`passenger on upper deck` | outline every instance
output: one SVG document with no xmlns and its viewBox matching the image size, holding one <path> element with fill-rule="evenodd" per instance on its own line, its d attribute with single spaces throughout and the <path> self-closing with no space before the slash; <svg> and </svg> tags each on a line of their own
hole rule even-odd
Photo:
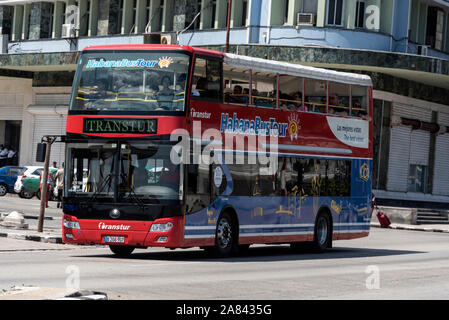
<svg viewBox="0 0 449 320">
<path fill-rule="evenodd" d="M 303 106 L 302 99 L 302 92 L 299 91 L 294 93 L 293 92 L 292 96 L 295 101 L 295 103 L 297 107 L 297 111 L 308 111 L 308 107 L 304 104 Z"/>
<path fill-rule="evenodd" d="M 347 116 L 349 114 L 342 108 L 338 108 L 339 104 L 338 94 L 334 94 L 330 96 L 329 107 L 329 113 L 332 114 L 343 116 Z"/>
<path fill-rule="evenodd" d="M 173 95 L 174 91 L 170 88 L 171 84 L 171 80 L 169 76 L 165 75 L 167 76 L 163 76 L 161 82 L 162 88 L 159 92 L 159 95 L 167 96 L 168 95 Z"/>
<path fill-rule="evenodd" d="M 326 101 L 327 101 L 326 97 L 322 97 L 320 102 L 322 103 L 318 104 L 314 104 L 313 107 L 313 111 L 316 113 L 327 113 Z M 308 99 L 309 98 L 306 98 L 306 102 Z"/>
<path fill-rule="evenodd" d="M 368 118 L 366 111 L 364 111 L 362 106 L 359 100 L 355 100 L 352 109 L 352 116 L 354 117 L 358 117 L 367 120 Z"/>
<path fill-rule="evenodd" d="M 238 85 L 235 85 L 233 90 L 233 94 L 230 97 L 230 102 L 239 103 L 246 103 L 246 105 L 249 101 L 249 97 L 242 94 L 243 93 L 243 89 L 242 86 Z M 249 91 L 248 92 L 249 94 Z"/>
<path fill-rule="evenodd" d="M 106 79 L 101 79 L 98 81 L 98 85 L 97 85 L 93 87 L 92 98 L 97 99 L 104 99 L 106 96 L 108 83 Z"/>
<path fill-rule="evenodd" d="M 206 78 L 199 78 L 196 84 L 196 89 L 194 90 L 192 90 L 192 95 L 195 96 L 204 96 L 206 92 L 207 80 Z"/>
<path fill-rule="evenodd" d="M 184 105 L 185 96 L 186 76 L 185 74 L 182 74 L 178 76 L 177 87 L 175 91 L 175 101 L 174 99 L 175 105 L 175 110 L 182 110 Z"/>
<path fill-rule="evenodd" d="M 176 91 L 183 92 L 185 91 L 186 79 L 186 74 L 183 73 L 178 76 L 177 82 L 177 86 L 179 86 L 180 87 L 176 89 L 178 90 Z"/>
</svg>

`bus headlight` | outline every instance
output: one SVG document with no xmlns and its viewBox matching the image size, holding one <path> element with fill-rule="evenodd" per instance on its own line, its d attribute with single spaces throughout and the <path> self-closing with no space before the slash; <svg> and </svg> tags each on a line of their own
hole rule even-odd
<svg viewBox="0 0 449 320">
<path fill-rule="evenodd" d="M 150 232 L 164 232 L 168 231 L 173 227 L 173 223 L 172 222 L 168 222 L 164 224 L 153 224 L 150 229 Z"/>
<path fill-rule="evenodd" d="M 63 223 L 64 227 L 71 229 L 80 229 L 80 227 L 79 222 L 65 220 L 64 218 Z"/>
</svg>

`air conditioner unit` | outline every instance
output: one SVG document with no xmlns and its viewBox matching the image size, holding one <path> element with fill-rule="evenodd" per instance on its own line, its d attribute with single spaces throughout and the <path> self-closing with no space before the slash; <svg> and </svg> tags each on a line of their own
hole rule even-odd
<svg viewBox="0 0 449 320">
<path fill-rule="evenodd" d="M 316 15 L 312 13 L 298 13 L 297 16 L 297 25 L 315 25 L 316 23 Z"/>
<path fill-rule="evenodd" d="M 176 34 L 172 33 L 167 33 L 165 34 L 161 34 L 161 44 L 167 44 L 171 45 L 172 44 L 176 44 Z"/>
<path fill-rule="evenodd" d="M 75 25 L 73 24 L 63 24 L 62 27 L 61 37 L 64 38 L 75 38 L 76 36 L 76 32 Z"/>
<path fill-rule="evenodd" d="M 429 46 L 425 45 L 418 45 L 417 49 L 417 53 L 418 55 L 427 56 L 428 54 L 428 50 Z"/>
</svg>

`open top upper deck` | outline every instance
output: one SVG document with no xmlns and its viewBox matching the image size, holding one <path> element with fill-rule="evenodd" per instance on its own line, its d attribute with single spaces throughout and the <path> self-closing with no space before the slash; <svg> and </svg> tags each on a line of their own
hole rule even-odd
<svg viewBox="0 0 449 320">
<path fill-rule="evenodd" d="M 111 45 L 86 48 L 81 58 L 75 82 L 68 122 L 68 133 L 86 134 L 90 136 L 118 138 L 147 137 L 169 135 L 176 129 L 184 129 L 193 134 L 192 122 L 201 122 L 201 133 L 209 129 L 246 136 L 277 136 L 279 145 L 286 151 L 307 154 L 320 154 L 367 158 L 372 158 L 372 81 L 368 76 L 237 55 L 186 46 L 166 45 Z M 152 120 L 145 122 L 128 122 L 130 118 Z M 111 122 L 98 120 L 100 115 L 102 119 L 111 118 Z M 112 118 L 122 117 L 123 122 Z"/>
</svg>

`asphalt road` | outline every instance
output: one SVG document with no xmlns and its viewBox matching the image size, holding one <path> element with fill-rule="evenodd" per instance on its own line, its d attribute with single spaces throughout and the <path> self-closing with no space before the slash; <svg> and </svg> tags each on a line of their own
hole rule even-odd
<svg viewBox="0 0 449 320">
<path fill-rule="evenodd" d="M 155 249 L 137 250 L 129 260 L 113 257 L 108 248 L 98 247 L 61 245 L 0 238 L 0 290 L 18 286 L 63 287 L 79 285 L 81 289 L 105 292 L 110 299 L 229 299 L 233 300 L 252 299 L 413 299 L 449 299 L 449 234 L 373 228 L 369 237 L 361 239 L 335 242 L 334 248 L 325 254 L 294 253 L 286 246 L 252 246 L 246 256 L 224 259 L 208 258 L 203 251 L 195 248 L 182 250 Z"/>
</svg>

